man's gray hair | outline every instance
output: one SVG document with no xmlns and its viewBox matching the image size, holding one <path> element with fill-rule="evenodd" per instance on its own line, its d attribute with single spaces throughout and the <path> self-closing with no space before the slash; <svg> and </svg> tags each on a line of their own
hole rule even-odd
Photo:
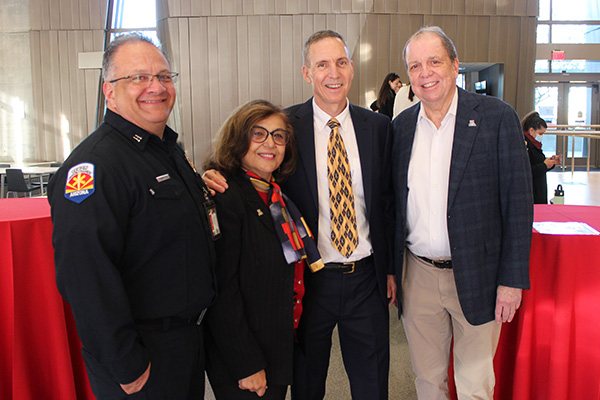
<svg viewBox="0 0 600 400">
<path fill-rule="evenodd" d="M 123 34 L 118 36 L 110 42 L 105 51 L 103 56 L 102 67 L 102 77 L 105 82 L 109 80 L 112 72 L 114 56 L 119 48 L 126 43 L 144 42 L 150 44 L 157 48 L 163 55 L 170 66 L 168 58 L 165 52 L 151 40 L 151 39 L 139 32 L 133 32 L 131 33 Z"/>
<path fill-rule="evenodd" d="M 456 49 L 452 41 L 439 26 L 425 26 L 420 29 L 409 38 L 404 47 L 402 55 L 405 67 L 408 71 L 408 67 L 406 57 L 406 52 L 407 48 L 411 41 L 420 36 L 426 33 L 430 33 L 434 34 L 440 38 L 443 46 L 446 50 L 447 54 L 452 62 L 457 58 L 457 54 Z"/>
<path fill-rule="evenodd" d="M 307 40 L 304 45 L 302 56 L 303 65 L 309 66 L 310 61 L 308 57 L 308 53 L 311 45 L 323 39 L 328 38 L 336 38 L 340 39 L 343 43 L 347 54 L 349 59 L 350 59 L 349 51 L 346 43 L 342 35 L 332 30 L 321 30 L 311 35 Z"/>
</svg>

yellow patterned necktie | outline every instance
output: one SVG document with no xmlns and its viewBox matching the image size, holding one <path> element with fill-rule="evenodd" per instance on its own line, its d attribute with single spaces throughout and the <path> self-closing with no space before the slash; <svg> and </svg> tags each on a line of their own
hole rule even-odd
<svg viewBox="0 0 600 400">
<path fill-rule="evenodd" d="M 331 230 L 331 240 L 333 247 L 345 257 L 348 258 L 356 248 L 358 244 L 358 237 L 352 185 L 352 180 L 347 153 L 339 130 L 340 124 L 335 118 L 331 118 L 327 124 L 331 129 L 328 145 L 328 162 L 327 167 L 329 187 Z"/>
</svg>

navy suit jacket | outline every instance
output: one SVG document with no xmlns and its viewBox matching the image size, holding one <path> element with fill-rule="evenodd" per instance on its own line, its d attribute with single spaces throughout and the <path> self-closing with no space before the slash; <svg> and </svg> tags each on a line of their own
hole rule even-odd
<svg viewBox="0 0 600 400">
<path fill-rule="evenodd" d="M 391 248 L 394 229 L 393 204 L 393 193 L 391 185 L 391 132 L 390 123 L 387 117 L 350 104 L 350 113 L 353 123 L 359 151 L 368 220 L 379 289 L 383 301 L 387 303 L 387 274 L 394 274 Z M 318 200 L 314 132 L 312 97 L 306 102 L 286 109 L 297 141 L 298 160 L 295 173 L 283 184 L 283 191 L 289 196 L 299 209 L 316 238 L 318 238 Z M 305 276 L 306 285 L 310 285 L 310 276 Z M 311 296 L 308 288 L 305 295 Z"/>
<path fill-rule="evenodd" d="M 447 209 L 447 221 L 454 275 L 460 303 L 466 319 L 475 326 L 494 320 L 496 293 L 498 285 L 525 289 L 529 289 L 529 257 L 533 217 L 531 171 L 518 115 L 510 106 L 496 98 L 469 93 L 459 88 L 456 121 L 451 160 Z M 400 114 L 393 122 L 393 182 L 396 195 L 396 224 L 395 249 L 396 277 L 402 277 L 403 259 L 407 230 L 406 223 L 408 187 L 407 174 L 420 107 L 419 103 Z"/>
</svg>

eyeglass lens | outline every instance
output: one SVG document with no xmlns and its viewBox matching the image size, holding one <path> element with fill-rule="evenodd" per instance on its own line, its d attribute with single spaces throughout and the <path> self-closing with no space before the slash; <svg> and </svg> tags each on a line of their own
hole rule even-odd
<svg viewBox="0 0 600 400">
<path fill-rule="evenodd" d="M 254 127 L 250 134 L 251 140 L 257 143 L 265 142 L 270 133 L 276 145 L 284 145 L 288 143 L 289 139 L 289 133 L 286 131 L 281 129 L 277 129 L 271 132 L 269 132 L 265 129 L 261 127 Z"/>
<path fill-rule="evenodd" d="M 131 77 L 131 80 L 133 83 L 145 85 L 150 85 L 155 77 L 158 79 L 161 84 L 170 84 L 174 82 L 174 78 L 178 75 L 170 74 L 160 74 L 156 75 L 146 74 L 139 74 Z"/>
</svg>

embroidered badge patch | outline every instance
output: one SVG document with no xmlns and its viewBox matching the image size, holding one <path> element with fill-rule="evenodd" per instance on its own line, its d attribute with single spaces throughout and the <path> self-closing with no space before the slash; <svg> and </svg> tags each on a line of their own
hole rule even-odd
<svg viewBox="0 0 600 400">
<path fill-rule="evenodd" d="M 70 200 L 79 204 L 94 193 L 94 165 L 90 163 L 82 163 L 73 167 L 68 171 L 67 180 L 65 191 L 65 197 Z"/>
</svg>

